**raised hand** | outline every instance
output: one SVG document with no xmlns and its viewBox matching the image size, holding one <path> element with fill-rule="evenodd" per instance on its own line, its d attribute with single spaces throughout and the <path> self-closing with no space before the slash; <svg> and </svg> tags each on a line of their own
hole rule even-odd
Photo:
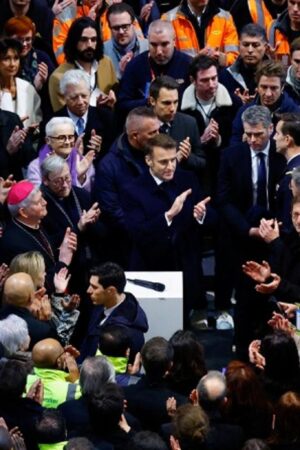
<svg viewBox="0 0 300 450">
<path fill-rule="evenodd" d="M 69 274 L 68 269 L 64 267 L 65 268 L 61 268 L 58 273 L 55 273 L 54 278 L 54 282 L 55 292 L 58 293 L 64 293 L 66 290 L 71 277 L 71 274 Z"/>
<path fill-rule="evenodd" d="M 267 220 L 263 218 L 262 220 L 261 218 L 259 229 L 259 233 L 262 239 L 267 243 L 269 243 L 278 238 L 280 234 L 278 221 L 275 219 Z"/>
<path fill-rule="evenodd" d="M 278 287 L 281 281 L 281 277 L 278 275 L 274 273 L 270 273 L 270 276 L 274 278 L 273 279 L 271 282 L 267 283 L 261 283 L 255 286 L 255 290 L 260 293 L 263 294 L 272 294 Z"/>
<path fill-rule="evenodd" d="M 59 256 L 59 261 L 65 263 L 68 267 L 71 262 L 73 257 L 73 255 L 77 249 L 77 237 L 75 233 L 71 231 L 71 229 L 69 226 L 66 230 L 64 238 L 62 243 L 60 247 Z"/>
<path fill-rule="evenodd" d="M 91 166 L 95 157 L 95 152 L 94 150 L 90 150 L 82 159 L 77 161 L 77 174 L 79 181 L 83 176 L 85 179 L 86 174 L 88 170 Z"/>
<path fill-rule="evenodd" d="M 217 122 L 212 118 L 209 123 L 207 127 L 205 129 L 200 139 L 201 139 L 201 143 L 205 144 L 211 141 L 218 141 L 220 135 L 219 134 L 219 126 Z"/>
<path fill-rule="evenodd" d="M 177 196 L 170 209 L 165 214 L 168 221 L 172 221 L 174 217 L 180 213 L 182 209 L 187 197 L 192 193 L 192 189 L 190 188 L 182 193 L 178 196 Z"/>
<path fill-rule="evenodd" d="M 89 141 L 89 143 L 87 147 L 90 150 L 92 150 L 98 153 L 100 152 L 102 143 L 102 137 L 99 135 L 97 135 L 95 130 L 94 128 L 91 132 L 91 137 Z"/>
<path fill-rule="evenodd" d="M 62 300 L 61 302 L 63 307 L 65 311 L 70 312 L 71 312 L 79 307 L 80 303 L 81 300 L 79 295 L 77 294 L 72 294 L 72 295 L 69 300 L 70 301 L 67 301 L 63 299 Z"/>
<path fill-rule="evenodd" d="M 255 281 L 259 283 L 263 283 L 270 277 L 271 273 L 271 269 L 269 265 L 266 261 L 262 261 L 262 265 L 254 261 L 247 261 L 242 267 L 243 272 Z"/>
<path fill-rule="evenodd" d="M 43 86 L 46 82 L 48 78 L 48 67 L 46 63 L 42 62 L 38 64 L 38 71 L 34 79 L 34 83 L 33 83 L 37 91 L 41 90 Z"/>
<path fill-rule="evenodd" d="M 249 91 L 248 89 L 244 89 L 243 93 L 240 88 L 237 88 L 234 92 L 235 95 L 240 98 L 240 99 L 244 105 L 249 103 L 253 101 L 256 96 L 256 94 L 250 95 Z"/>
<path fill-rule="evenodd" d="M 206 205 L 211 199 L 212 198 L 208 196 L 203 200 L 197 203 L 194 207 L 193 214 L 194 218 L 198 221 L 203 219 L 203 218 L 206 213 Z"/>
<path fill-rule="evenodd" d="M 20 127 L 16 125 L 8 140 L 6 148 L 7 152 L 11 155 L 16 153 L 20 148 L 23 144 L 27 136 L 27 130 L 23 128 L 24 129 L 20 129 Z M 25 120 L 29 117 L 27 116 Z"/>
<path fill-rule="evenodd" d="M 179 143 L 179 148 L 176 154 L 177 161 L 180 162 L 183 160 L 187 160 L 190 155 L 191 151 L 191 147 L 190 138 L 188 137 Z"/>
<path fill-rule="evenodd" d="M 88 211 L 83 210 L 83 212 L 78 223 L 78 229 L 82 232 L 86 229 L 87 225 L 95 223 L 98 219 L 100 214 L 100 210 L 98 206 L 98 204 L 96 201 Z"/>
</svg>

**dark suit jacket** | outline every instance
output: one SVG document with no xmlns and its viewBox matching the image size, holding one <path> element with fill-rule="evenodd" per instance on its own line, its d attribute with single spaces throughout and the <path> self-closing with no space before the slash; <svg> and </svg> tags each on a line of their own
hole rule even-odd
<svg viewBox="0 0 300 450">
<path fill-rule="evenodd" d="M 283 223 L 282 231 L 286 233 L 293 231 L 293 227 L 290 213 L 291 209 L 292 193 L 289 186 L 291 179 L 291 174 L 293 169 L 300 166 L 300 154 L 292 159 L 286 166 L 283 172 L 283 176 L 279 182 L 278 188 L 276 194 L 276 201 L 277 217 L 279 221 Z"/>
<path fill-rule="evenodd" d="M 99 134 L 102 138 L 102 145 L 101 150 L 99 154 L 99 158 L 102 158 L 107 152 L 111 145 L 113 141 L 114 136 L 113 131 L 113 118 L 111 109 L 106 107 L 98 108 L 89 105 L 86 127 L 84 131 L 85 135 L 83 140 L 84 144 L 84 151 L 87 152 L 88 151 L 87 146 L 89 142 L 91 136 L 91 132 L 94 128 L 98 136 Z M 66 106 L 65 106 L 55 113 L 55 117 L 69 117 L 68 111 Z"/>
<path fill-rule="evenodd" d="M 269 177 L 268 181 L 269 205 L 269 212 L 254 206 L 253 205 L 252 170 L 251 154 L 249 146 L 244 143 L 230 147 L 222 153 L 218 183 L 217 202 L 221 213 L 227 224 L 237 233 L 241 236 L 247 236 L 251 227 L 258 226 L 260 219 L 267 216 L 275 217 L 275 188 L 284 167 L 284 160 L 281 155 L 276 154 L 273 143 L 271 143 L 269 155 Z"/>
<path fill-rule="evenodd" d="M 196 120 L 188 115 L 180 112 L 177 112 L 173 121 L 171 127 L 169 134 L 178 144 L 182 141 L 188 137 L 190 138 L 191 148 L 191 153 L 188 159 L 181 162 L 180 165 L 183 169 L 193 170 L 196 172 L 203 170 L 205 166 L 205 156 L 204 152 L 201 147 L 200 138 L 199 132 Z"/>
</svg>

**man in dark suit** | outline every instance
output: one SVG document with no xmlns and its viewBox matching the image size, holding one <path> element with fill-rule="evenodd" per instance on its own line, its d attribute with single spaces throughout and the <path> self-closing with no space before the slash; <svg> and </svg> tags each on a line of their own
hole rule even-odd
<svg viewBox="0 0 300 450">
<path fill-rule="evenodd" d="M 83 71 L 73 69 L 66 72 L 63 76 L 60 82 L 60 89 L 66 104 L 63 108 L 56 112 L 54 116 L 60 116 L 69 117 L 73 120 L 77 136 L 84 134 L 83 138 L 84 148 L 90 150 L 94 150 L 101 141 L 100 158 L 107 152 L 115 136 L 113 134 L 113 122 L 111 109 L 107 107 L 94 107 L 89 105 L 91 88 L 88 75 Z"/>
<path fill-rule="evenodd" d="M 242 117 L 247 142 L 233 146 L 224 151 L 222 155 L 218 183 L 217 201 L 221 217 L 220 245 L 218 247 L 216 262 L 216 294 L 220 299 L 224 309 L 228 308 L 233 286 L 237 288 L 236 294 L 237 300 L 235 328 L 237 347 L 242 348 L 239 357 L 246 357 L 245 353 L 249 339 L 253 338 L 253 333 L 257 323 L 263 320 L 262 314 L 263 302 L 261 298 L 254 295 L 253 287 L 241 276 L 241 263 L 247 259 L 259 260 L 264 258 L 265 247 L 259 233 L 259 226 L 261 218 L 271 218 L 275 216 L 275 188 L 284 167 L 284 159 L 275 152 L 274 146 L 270 139 L 273 130 L 272 119 L 268 108 L 261 106 L 253 106 L 245 111 Z"/>
<path fill-rule="evenodd" d="M 274 139 L 276 143 L 276 151 L 285 157 L 286 161 L 286 166 L 282 178 L 279 183 L 276 195 L 277 207 L 277 218 L 282 224 L 281 230 L 285 233 L 292 231 L 293 227 L 291 217 L 291 203 L 293 194 L 291 188 L 291 182 L 293 170 L 300 166 L 300 113 L 285 113 L 280 116 L 280 120 L 276 127 L 276 132 Z"/>
<path fill-rule="evenodd" d="M 199 222 L 201 225 L 206 217 L 206 204 L 210 198 L 204 199 L 197 180 L 193 174 L 176 169 L 177 157 L 176 142 L 169 136 L 160 133 L 148 142 L 146 160 L 149 170 L 125 187 L 122 193 L 126 227 L 133 241 L 133 247 L 131 255 L 131 270 L 182 270 L 184 283 L 184 317 L 187 324 L 191 309 L 205 308 L 205 298 L 201 276 L 201 240 Z"/>
<path fill-rule="evenodd" d="M 181 167 L 188 170 L 192 170 L 196 173 L 203 171 L 205 164 L 205 155 L 201 147 L 200 137 L 196 120 L 185 114 L 177 112 L 179 99 L 179 84 L 171 77 L 164 75 L 155 79 L 150 86 L 150 103 L 154 111 L 161 123 L 160 132 L 170 136 L 177 142 L 177 160 Z"/>
</svg>

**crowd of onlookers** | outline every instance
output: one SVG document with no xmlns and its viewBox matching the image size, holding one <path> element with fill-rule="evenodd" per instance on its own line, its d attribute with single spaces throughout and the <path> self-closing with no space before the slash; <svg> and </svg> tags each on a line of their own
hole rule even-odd
<svg viewBox="0 0 300 450">
<path fill-rule="evenodd" d="M 0 273 L 1 296 L 0 321 L 0 450 L 70 449 L 187 450 L 300 450 L 300 315 L 300 50 L 300 0 L 23 0 L 2 0 L 0 8 Z M 125 291 L 126 271 L 181 271 L 183 279 L 183 328 L 168 339 L 157 337 L 144 341 L 149 327 L 147 317 L 134 295 Z M 195 329 L 209 329 L 206 290 L 214 291 L 216 329 L 234 331 L 235 357 L 226 367 L 207 370 L 207 359 Z M 213 281 L 208 283 L 202 268 L 203 256 L 213 251 L 215 265 Z M 163 331 L 165 317 L 157 317 Z"/>
</svg>

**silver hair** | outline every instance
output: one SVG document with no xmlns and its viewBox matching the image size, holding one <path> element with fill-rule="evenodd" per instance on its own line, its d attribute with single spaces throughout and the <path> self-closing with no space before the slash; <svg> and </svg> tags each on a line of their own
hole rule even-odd
<svg viewBox="0 0 300 450">
<path fill-rule="evenodd" d="M 52 154 L 47 157 L 46 157 L 41 166 L 41 173 L 42 179 L 48 178 L 50 174 L 54 173 L 55 174 L 60 173 L 63 169 L 65 165 L 67 165 L 66 160 L 61 157 L 55 154 Z"/>
<path fill-rule="evenodd" d="M 40 186 L 38 185 L 34 187 L 34 188 L 26 198 L 22 201 L 16 204 L 11 205 L 9 204 L 7 205 L 10 213 L 12 217 L 17 217 L 21 208 L 25 208 L 29 206 L 31 202 L 34 195 L 40 190 Z"/>
<path fill-rule="evenodd" d="M 196 388 L 198 392 L 200 404 L 202 402 L 206 404 L 210 404 L 212 405 L 218 403 L 224 399 L 226 395 L 226 380 L 224 376 L 221 372 L 215 370 L 211 370 L 205 375 L 201 378 Z"/>
<path fill-rule="evenodd" d="M 86 72 L 82 70 L 78 69 L 73 69 L 66 72 L 65 72 L 62 78 L 61 78 L 59 86 L 60 86 L 60 91 L 62 95 L 66 94 L 67 87 L 70 85 L 76 86 L 83 81 L 85 84 L 89 92 L 91 88 L 89 78 Z"/>
<path fill-rule="evenodd" d="M 165 31 L 168 31 L 173 38 L 175 37 L 175 33 L 174 28 L 172 24 L 172 22 L 165 20 L 157 19 L 150 23 L 148 31 L 148 37 L 152 33 L 160 34 Z"/>
<path fill-rule="evenodd" d="M 112 364 L 103 356 L 96 356 L 94 357 L 87 357 L 84 361 L 81 367 L 80 374 L 80 382 L 81 390 L 83 394 L 89 396 L 99 392 L 100 389 L 107 383 L 115 383 L 115 370 Z"/>
<path fill-rule="evenodd" d="M 45 129 L 45 133 L 46 137 L 50 137 L 54 135 L 52 134 L 55 133 L 55 129 L 57 125 L 67 124 L 71 126 L 73 126 L 72 127 L 75 133 L 75 127 L 73 122 L 71 118 L 67 117 L 53 117 L 46 125 Z"/>
<path fill-rule="evenodd" d="M 291 177 L 295 184 L 298 189 L 300 189 L 300 167 L 295 167 L 291 173 Z"/>
<path fill-rule="evenodd" d="M 7 349 L 10 354 L 17 352 L 23 346 L 29 342 L 29 335 L 27 323 L 26 324 L 25 320 L 13 314 L 11 314 L 6 318 L 0 321 L 0 343 Z"/>
<path fill-rule="evenodd" d="M 258 105 L 255 105 L 248 108 L 243 112 L 241 117 L 243 124 L 246 123 L 252 126 L 256 126 L 257 125 L 262 124 L 264 128 L 268 128 L 272 123 L 272 117 L 270 111 L 267 107 Z"/>
</svg>

